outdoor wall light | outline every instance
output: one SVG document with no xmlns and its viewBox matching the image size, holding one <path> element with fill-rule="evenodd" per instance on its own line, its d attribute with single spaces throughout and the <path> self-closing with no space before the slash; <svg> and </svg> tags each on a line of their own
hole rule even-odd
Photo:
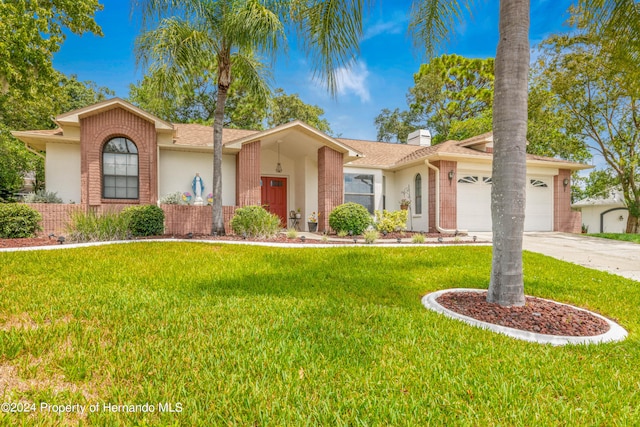
<svg viewBox="0 0 640 427">
<path fill-rule="evenodd" d="M 454 177 L 455 173 L 454 170 L 450 170 L 448 174 L 448 177 L 449 181 L 452 181 Z"/>
<path fill-rule="evenodd" d="M 622 222 L 624 219 L 623 215 L 620 215 L 618 219 Z"/>
<path fill-rule="evenodd" d="M 569 183 L 569 179 L 567 178 L 566 177 L 563 181 L 563 186 L 566 187 L 567 187 Z"/>
</svg>

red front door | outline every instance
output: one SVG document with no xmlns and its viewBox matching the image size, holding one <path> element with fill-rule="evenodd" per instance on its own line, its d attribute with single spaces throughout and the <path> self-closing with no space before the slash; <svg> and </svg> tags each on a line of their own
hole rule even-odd
<svg viewBox="0 0 640 427">
<path fill-rule="evenodd" d="M 281 223 L 284 228 L 287 224 L 287 179 L 280 177 L 266 177 L 264 176 L 260 178 L 262 182 L 261 193 L 261 202 L 265 209 L 272 213 L 277 214 L 281 219 Z"/>
</svg>

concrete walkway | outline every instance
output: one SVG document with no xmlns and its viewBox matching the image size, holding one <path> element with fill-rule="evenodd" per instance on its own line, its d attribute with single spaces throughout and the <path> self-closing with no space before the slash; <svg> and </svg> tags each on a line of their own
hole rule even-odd
<svg viewBox="0 0 640 427">
<path fill-rule="evenodd" d="M 562 260 L 590 268 L 607 272 L 635 280 L 640 282 L 640 244 L 593 237 L 584 235 L 554 232 L 526 232 L 524 235 L 523 248 L 529 251 L 536 252 Z M 485 240 L 491 241 L 492 233 L 472 233 Z"/>
</svg>

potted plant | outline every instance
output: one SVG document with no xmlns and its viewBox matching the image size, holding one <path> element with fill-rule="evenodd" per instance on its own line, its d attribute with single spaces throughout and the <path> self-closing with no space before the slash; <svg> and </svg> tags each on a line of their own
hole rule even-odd
<svg viewBox="0 0 640 427">
<path fill-rule="evenodd" d="M 318 218 L 316 212 L 313 212 L 308 218 L 308 228 L 310 232 L 316 232 L 317 230 L 317 226 Z"/>
<path fill-rule="evenodd" d="M 402 197 L 400 201 L 400 208 L 403 210 L 407 210 L 411 204 L 410 193 L 409 187 L 407 186 L 401 191 L 402 195 Z"/>
<path fill-rule="evenodd" d="M 302 209 L 298 208 L 297 209 L 295 216 L 298 219 L 302 218 L 301 217 L 301 210 Z"/>
</svg>

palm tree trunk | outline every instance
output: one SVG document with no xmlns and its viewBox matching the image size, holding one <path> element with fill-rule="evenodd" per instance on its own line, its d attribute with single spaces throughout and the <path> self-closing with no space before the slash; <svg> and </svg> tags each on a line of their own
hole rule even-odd
<svg viewBox="0 0 640 427">
<path fill-rule="evenodd" d="M 529 0 L 500 0 L 500 38 L 495 63 L 495 81 L 493 123 L 494 143 L 492 193 L 491 197 L 493 230 L 493 253 L 491 277 L 487 300 L 505 306 L 520 306 L 525 304 L 524 291 L 522 255 L 522 243 L 524 227 L 526 181 L 526 145 L 529 59 L 529 42 L 528 38 L 530 5 Z"/>
<path fill-rule="evenodd" d="M 225 235 L 222 201 L 222 137 L 224 118 L 225 105 L 230 85 L 231 67 L 229 57 L 226 58 L 219 58 L 218 87 L 213 127 L 213 193 L 213 200 L 212 207 L 213 211 L 212 224 L 212 235 Z"/>
</svg>

